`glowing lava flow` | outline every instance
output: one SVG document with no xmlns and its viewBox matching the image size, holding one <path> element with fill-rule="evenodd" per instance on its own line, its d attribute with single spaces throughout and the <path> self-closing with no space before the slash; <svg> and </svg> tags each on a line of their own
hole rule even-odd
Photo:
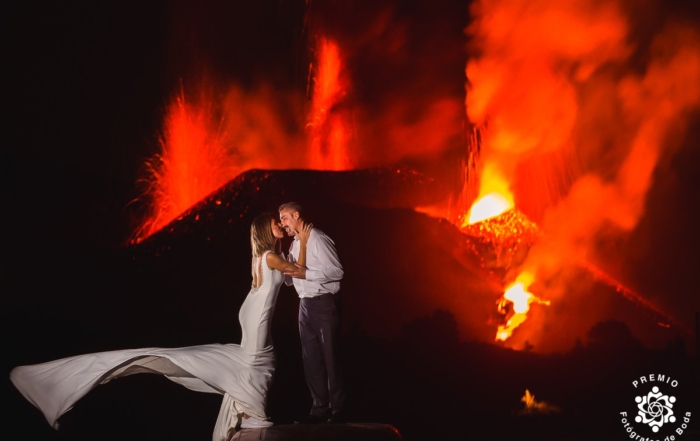
<svg viewBox="0 0 700 441">
<path fill-rule="evenodd" d="M 514 209 L 514 201 L 507 182 L 494 168 L 486 166 L 484 170 L 481 185 L 481 193 L 487 192 L 475 202 L 470 209 L 468 215 L 463 218 L 462 231 L 478 238 L 491 249 L 487 253 L 480 252 L 483 266 L 486 262 L 485 256 L 495 254 L 495 259 L 490 259 L 496 266 L 505 269 L 517 267 L 522 260 L 522 250 L 527 251 L 528 244 L 533 243 L 537 237 L 537 227 Z M 498 300 L 498 312 L 506 318 L 505 324 L 499 325 L 496 336 L 496 341 L 504 341 L 510 337 L 515 329 L 526 320 L 532 302 L 550 304 L 541 300 L 527 290 L 535 278 L 529 273 L 522 273 L 505 291 L 503 296 Z"/>
<path fill-rule="evenodd" d="M 549 305 L 550 301 L 544 301 L 538 298 L 527 290 L 527 289 L 532 282 L 533 278 L 529 273 L 524 273 L 519 276 L 517 280 L 506 289 L 503 297 L 499 299 L 498 306 L 499 311 L 503 314 L 509 314 L 509 305 L 512 304 L 512 314 L 507 320 L 506 324 L 498 326 L 498 330 L 496 336 L 496 340 L 504 341 L 512 335 L 513 330 L 525 321 L 530 308 L 530 304 L 534 302 Z"/>
<path fill-rule="evenodd" d="M 547 402 L 538 400 L 535 399 L 535 395 L 531 393 L 527 388 L 524 395 L 521 399 L 521 402 L 524 403 L 524 409 L 519 413 L 524 414 L 541 414 L 558 413 L 560 412 L 560 408 Z"/>
</svg>

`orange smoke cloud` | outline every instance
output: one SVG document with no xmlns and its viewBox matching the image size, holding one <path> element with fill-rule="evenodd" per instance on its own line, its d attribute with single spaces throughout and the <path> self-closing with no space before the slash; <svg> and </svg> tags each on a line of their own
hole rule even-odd
<svg viewBox="0 0 700 441">
<path fill-rule="evenodd" d="M 628 51 L 624 43 L 626 35 L 626 22 L 614 6 L 595 2 L 561 2 L 504 0 L 492 2 L 476 2 L 471 13 L 477 18 L 466 30 L 479 54 L 468 62 L 466 72 L 469 82 L 466 102 L 469 119 L 475 124 L 482 125 L 488 121 L 489 129 L 486 143 L 490 149 L 512 153 L 555 150 L 562 148 L 569 140 L 577 115 L 576 83 L 584 81 L 598 68 L 608 62 L 621 59 Z"/>
<path fill-rule="evenodd" d="M 236 165 L 239 173 L 252 168 L 278 169 L 295 168 L 304 168 L 307 163 L 304 133 L 298 118 L 304 113 L 303 100 L 298 94 L 276 90 L 268 84 L 258 84 L 254 90 L 245 90 L 236 84 L 229 84 L 224 95 L 222 107 L 223 109 L 222 128 L 226 136 L 226 157 Z"/>
<path fill-rule="evenodd" d="M 644 196 L 653 182 L 653 175 L 661 158 L 667 159 L 676 151 L 685 132 L 688 115 L 700 104 L 700 35 L 695 29 L 677 25 L 670 25 L 653 41 L 651 49 L 652 59 L 644 76 L 632 75 L 625 77 L 619 86 L 619 94 L 624 108 L 635 126 L 630 150 L 620 168 L 617 184 L 626 208 L 626 217 L 618 218 L 618 224 L 624 228 L 631 229 L 644 211 Z"/>
<path fill-rule="evenodd" d="M 351 86 L 346 92 L 339 111 L 346 115 L 344 127 L 351 128 L 352 140 L 350 154 L 354 167 L 360 168 L 392 164 L 402 161 L 425 166 L 428 158 L 433 160 L 448 151 L 463 149 L 464 93 L 461 70 L 466 59 L 464 50 L 462 29 L 466 16 L 466 9 L 462 3 L 447 2 L 440 8 L 429 2 L 415 2 L 409 15 L 403 2 L 378 2 L 357 8 L 350 2 L 310 3 L 309 26 L 311 36 L 321 35 L 338 45 L 343 63 L 342 82 Z M 460 174 L 457 166 L 448 173 Z"/>
<path fill-rule="evenodd" d="M 561 186 L 557 182 L 567 170 L 532 171 L 533 167 L 540 169 L 542 161 L 561 163 L 557 158 L 571 149 L 572 135 L 579 113 L 578 85 L 586 80 L 601 66 L 624 58 L 630 52 L 626 46 L 627 22 L 615 6 L 589 1 L 551 3 L 543 1 L 504 0 L 474 3 L 471 10 L 474 20 L 466 30 L 474 57 L 467 63 L 466 72 L 468 82 L 466 100 L 467 115 L 471 123 L 483 129 L 482 149 L 483 163 L 493 163 L 512 178 L 520 208 L 531 215 L 540 213 L 542 209 L 537 204 L 549 204 L 557 200 Z M 551 181 L 533 189 L 531 182 L 518 182 L 518 177 L 531 178 L 537 172 Z"/>
<path fill-rule="evenodd" d="M 688 28 L 673 26 L 665 29 L 652 43 L 650 60 L 644 75 L 626 73 L 617 83 L 617 96 L 611 96 L 610 101 L 620 109 L 619 119 L 597 123 L 615 127 L 625 135 L 598 141 L 606 144 L 592 146 L 582 141 L 576 145 L 600 150 L 614 148 L 619 159 L 610 164 L 591 163 L 583 165 L 587 172 L 575 182 L 566 198 L 558 205 L 548 212 L 543 225 L 557 241 L 568 244 L 567 249 L 579 249 L 574 255 L 582 255 L 594 236 L 608 223 L 627 232 L 634 228 L 645 211 L 645 197 L 654 180 L 654 173 L 664 171 L 659 169 L 662 160 L 668 160 L 679 147 L 689 114 L 700 105 L 700 34 Z"/>
<path fill-rule="evenodd" d="M 480 167 L 498 167 L 511 181 L 517 207 L 536 217 L 547 238 L 533 247 L 522 269 L 536 275 L 538 294 L 555 302 L 572 289 L 571 271 L 566 266 L 597 258 L 597 242 L 606 234 L 619 238 L 635 228 L 645 211 L 645 197 L 662 167 L 681 143 L 688 115 L 700 105 L 700 41 L 697 31 L 678 22 L 668 23 L 648 45 L 633 39 L 635 18 L 625 14 L 622 3 L 593 1 L 559 2 L 507 0 L 475 3 L 472 9 L 474 21 L 467 29 L 474 57 L 467 65 L 467 113 L 469 120 L 483 131 Z M 540 314 L 543 324 L 521 327 L 519 342 L 526 338 L 530 343 L 545 345 L 546 321 L 566 321 L 580 325 L 569 341 L 559 343 L 570 347 L 576 332 L 581 336 L 592 323 L 576 319 L 576 311 L 560 311 L 555 318 Z"/>
</svg>

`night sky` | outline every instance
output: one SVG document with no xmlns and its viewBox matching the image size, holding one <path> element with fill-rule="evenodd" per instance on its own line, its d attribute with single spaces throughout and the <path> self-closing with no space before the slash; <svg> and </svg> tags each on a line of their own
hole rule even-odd
<svg viewBox="0 0 700 441">
<path fill-rule="evenodd" d="M 11 133 L 2 150 L 3 221 L 6 235 L 0 279 L 9 323 L 40 320 L 29 306 L 35 302 L 59 316 L 76 301 L 69 292 L 71 281 L 62 279 L 61 268 L 85 264 L 91 254 L 123 247 L 139 221 L 130 203 L 141 195 L 146 160 L 159 152 L 159 136 L 166 107 L 180 88 L 206 73 L 220 83 L 232 82 L 249 91 L 263 81 L 281 92 L 305 96 L 309 58 L 304 1 L 267 0 L 244 2 L 205 2 L 197 6 L 185 1 L 117 2 L 38 2 L 20 4 L 3 18 L 10 58 L 4 64 L 11 78 L 4 86 L 7 106 L 5 127 Z M 665 158 L 647 195 L 646 213 L 626 238 L 600 247 L 622 257 L 613 270 L 628 277 L 633 287 L 693 331 L 700 306 L 697 271 L 700 267 L 698 227 L 700 212 L 696 191 L 700 184 L 700 115 L 696 107 L 688 119 L 687 129 L 675 154 Z M 417 62 L 415 72 L 401 75 L 408 63 L 400 60 L 380 70 L 374 53 L 355 54 L 357 95 L 369 107 L 381 109 L 403 90 L 419 95 L 430 83 L 411 81 L 426 73 L 439 80 L 440 94 L 459 96 L 464 90 L 464 67 L 467 57 L 462 29 L 469 23 L 468 2 L 448 1 L 436 9 L 421 1 L 399 2 L 385 1 L 347 12 L 315 0 L 311 25 L 338 29 L 349 41 L 371 14 L 393 6 L 396 20 L 406 32 L 416 31 L 415 56 L 427 56 L 432 43 L 437 45 L 430 69 Z M 460 170 L 446 170 L 446 164 L 458 163 L 465 145 L 458 143 L 426 160 L 419 154 L 387 159 L 431 173 L 439 170 L 451 186 Z M 693 2 L 676 2 L 673 10 L 657 8 L 659 18 L 675 13 L 697 24 L 700 16 Z M 7 373 L 15 364 L 45 359 L 15 342 L 9 345 L 14 352 L 4 366 Z M 99 274 L 86 274 L 81 286 L 100 283 Z M 13 329 L 4 329 L 4 341 L 13 341 Z M 93 304 L 109 306 L 111 300 L 97 297 Z M 85 333 L 97 319 L 85 317 Z M 20 343 L 42 338 L 24 335 Z M 354 24 L 340 25 L 343 17 Z M 439 60 L 450 60 L 441 69 Z M 685 342 L 692 352 L 694 342 Z M 246 267 L 239 276 L 248 277 Z M 61 355 L 60 348 L 48 352 Z M 56 279 L 56 291 L 49 290 Z"/>
</svg>

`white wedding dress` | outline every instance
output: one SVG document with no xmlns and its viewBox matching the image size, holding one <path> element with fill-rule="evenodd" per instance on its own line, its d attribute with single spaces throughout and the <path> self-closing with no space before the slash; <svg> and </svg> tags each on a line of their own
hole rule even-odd
<svg viewBox="0 0 700 441">
<path fill-rule="evenodd" d="M 241 344 L 213 344 L 176 348 L 148 348 L 110 351 L 74 356 L 39 364 L 15 367 L 10 374 L 11 381 L 22 395 L 43 413 L 49 424 L 58 429 L 58 418 L 71 409 L 76 402 L 97 386 L 117 378 L 139 373 L 152 373 L 164 375 L 168 379 L 194 391 L 223 394 L 223 400 L 213 434 L 213 441 L 227 440 L 230 429 L 235 428 L 243 412 L 260 420 L 267 420 L 265 409 L 268 391 L 273 379 L 275 358 L 270 329 L 277 296 L 284 279 L 283 273 L 267 267 L 266 258 L 268 251 L 262 256 L 262 284 L 257 288 L 251 288 L 239 311 L 239 319 L 242 330 Z"/>
</svg>

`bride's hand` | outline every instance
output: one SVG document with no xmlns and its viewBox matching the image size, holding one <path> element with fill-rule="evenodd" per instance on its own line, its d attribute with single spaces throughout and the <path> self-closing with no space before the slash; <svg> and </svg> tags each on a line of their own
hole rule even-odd
<svg viewBox="0 0 700 441">
<path fill-rule="evenodd" d="M 306 223 L 302 221 L 301 222 L 301 227 L 299 231 L 298 230 L 297 235 L 302 244 L 306 244 L 307 243 L 310 236 L 310 233 L 313 227 L 313 223 Z"/>
</svg>

